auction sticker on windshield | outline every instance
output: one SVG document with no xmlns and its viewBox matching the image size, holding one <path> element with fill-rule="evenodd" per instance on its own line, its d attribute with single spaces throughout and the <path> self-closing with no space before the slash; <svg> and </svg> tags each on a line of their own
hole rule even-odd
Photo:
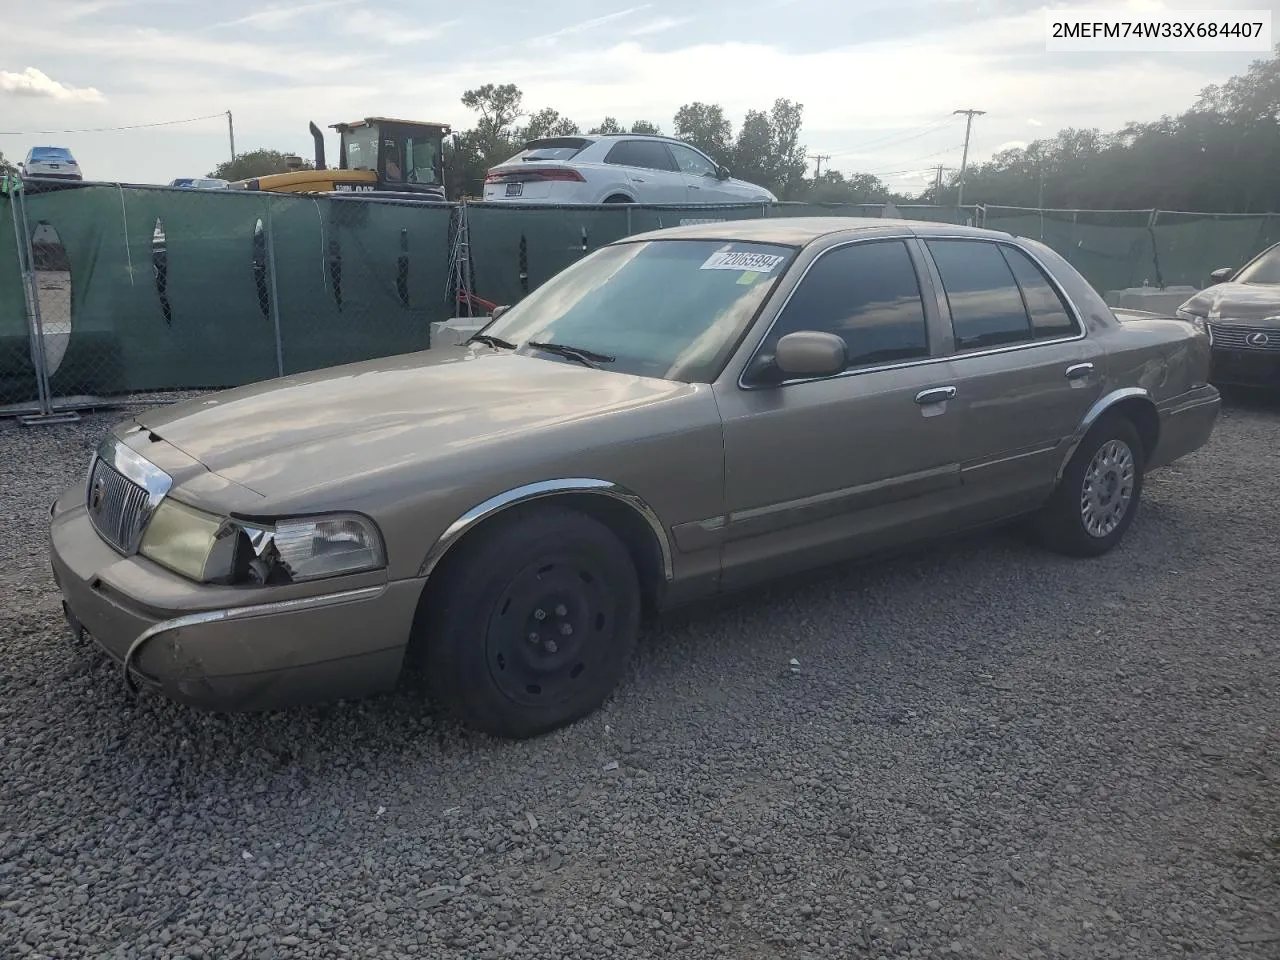
<svg viewBox="0 0 1280 960">
<path fill-rule="evenodd" d="M 746 251 L 720 250 L 713 254 L 701 265 L 700 269 L 712 270 L 750 271 L 758 273 L 770 273 L 785 260 L 784 256 L 757 253 Z"/>
</svg>

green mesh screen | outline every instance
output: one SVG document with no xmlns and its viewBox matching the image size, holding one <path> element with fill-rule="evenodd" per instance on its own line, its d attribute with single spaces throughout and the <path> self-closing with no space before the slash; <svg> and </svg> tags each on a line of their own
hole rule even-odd
<svg viewBox="0 0 1280 960">
<path fill-rule="evenodd" d="M 1041 211 L 1018 208 L 987 206 L 984 225 L 988 228 L 1042 241 L 1066 259 L 1100 292 L 1143 285 L 1144 281 L 1157 284 L 1149 211 Z"/>
<path fill-rule="evenodd" d="M 447 292 L 451 206 L 280 195 L 272 199 L 271 219 L 284 371 L 289 373 L 428 348 L 431 323 L 453 315 Z"/>
<path fill-rule="evenodd" d="M 1155 249 L 1159 271 L 1166 285 L 1193 285 L 1199 287 L 1208 283 L 1208 274 L 1219 267 L 1238 267 L 1259 251 L 1274 242 L 1276 233 L 1280 231 L 1280 216 L 1223 215 L 1162 212 L 1156 213 L 1154 229 Z"/>
<path fill-rule="evenodd" d="M 620 204 L 603 207 L 536 207 L 502 206 L 495 203 L 467 204 L 469 244 L 472 267 L 472 287 L 478 296 L 500 304 L 514 303 L 546 280 L 587 253 L 638 230 L 628 228 L 628 208 Z"/>
<path fill-rule="evenodd" d="M 31 356 L 27 311 L 13 216 L 17 209 L 17 203 L 6 195 L 0 195 L 0 406 L 27 402 L 38 398 L 38 388 Z"/>
</svg>

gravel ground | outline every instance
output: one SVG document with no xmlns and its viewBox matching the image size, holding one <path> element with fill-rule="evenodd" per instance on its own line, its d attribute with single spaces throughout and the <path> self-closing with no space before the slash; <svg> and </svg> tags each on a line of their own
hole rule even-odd
<svg viewBox="0 0 1280 960">
<path fill-rule="evenodd" d="M 1041 553 L 1007 533 L 983 534 L 869 567 L 847 567 L 673 618 L 646 638 L 630 679 L 602 713 L 540 741 L 512 744 L 467 735 L 430 717 L 413 686 L 377 700 L 273 715 L 230 717 L 199 714 L 156 699 L 131 702 L 103 657 L 68 642 L 45 558 L 46 509 L 53 491 L 81 476 L 94 442 L 118 413 L 96 414 L 75 425 L 35 428 L 0 423 L 0 580 L 7 593 L 0 624 L 0 947 L 3 957 L 370 958 L 727 957 L 1274 958 L 1280 955 L 1280 655 L 1275 626 L 1280 608 L 1280 405 L 1251 401 L 1228 408 L 1211 447 L 1150 479 L 1144 509 L 1122 548 L 1102 560 L 1074 562 Z"/>
</svg>

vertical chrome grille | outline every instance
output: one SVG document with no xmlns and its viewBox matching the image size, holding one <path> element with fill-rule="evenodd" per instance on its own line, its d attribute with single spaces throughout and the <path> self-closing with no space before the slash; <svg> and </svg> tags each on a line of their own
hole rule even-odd
<svg viewBox="0 0 1280 960">
<path fill-rule="evenodd" d="M 135 553 L 150 512 L 148 491 L 125 477 L 101 458 L 95 460 L 89 479 L 86 504 L 91 521 L 100 535 L 118 549 L 126 553 Z"/>
</svg>

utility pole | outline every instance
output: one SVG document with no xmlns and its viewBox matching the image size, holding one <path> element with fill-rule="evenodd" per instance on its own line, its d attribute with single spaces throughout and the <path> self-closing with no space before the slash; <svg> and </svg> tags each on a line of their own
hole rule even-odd
<svg viewBox="0 0 1280 960">
<path fill-rule="evenodd" d="M 234 129 L 232 113 L 229 109 L 226 113 L 228 121 L 230 148 L 230 159 L 234 162 L 236 155 L 234 137 Z"/>
<path fill-rule="evenodd" d="M 831 160 L 831 155 L 809 155 L 808 159 L 816 160 L 815 177 L 815 181 L 819 179 L 821 175 L 821 166 L 822 162 Z"/>
<path fill-rule="evenodd" d="M 958 109 L 953 111 L 954 115 L 963 114 L 967 115 L 966 130 L 959 180 L 957 206 L 962 206 L 967 166 L 967 157 L 969 149 L 972 122 L 975 115 L 984 115 L 987 111 L 972 109 Z"/>
</svg>

